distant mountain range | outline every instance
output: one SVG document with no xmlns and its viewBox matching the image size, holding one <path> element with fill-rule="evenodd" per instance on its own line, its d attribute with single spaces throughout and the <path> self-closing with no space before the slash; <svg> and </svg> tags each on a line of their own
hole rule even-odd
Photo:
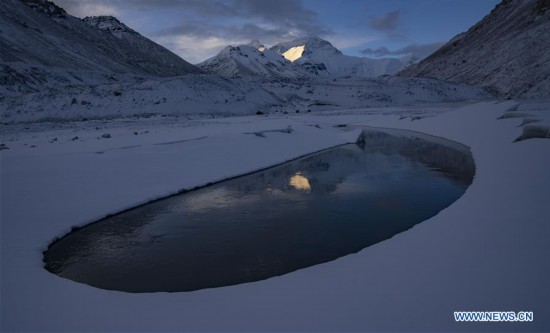
<svg viewBox="0 0 550 333">
<path fill-rule="evenodd" d="M 376 78 L 365 78 L 396 72 L 401 65 L 396 59 L 378 60 L 345 56 L 328 42 L 317 37 L 297 40 L 267 48 L 257 41 L 246 45 L 225 48 L 220 54 L 196 67 L 131 29 L 115 18 L 107 16 L 75 18 L 48 0 L 0 0 L 0 123 L 102 119 L 136 116 L 167 115 L 209 117 L 213 115 L 280 114 L 384 106 L 409 105 L 460 101 L 487 97 L 480 89 L 428 79 L 414 79 L 385 76 Z"/>
<path fill-rule="evenodd" d="M 175 77 L 191 74 L 211 74 L 227 78 L 305 79 L 310 80 L 342 78 L 373 78 L 385 75 L 394 75 L 431 78 L 477 86 L 502 97 L 550 97 L 550 0 L 504 0 L 486 17 L 467 31 L 458 35 L 430 56 L 419 63 L 411 65 L 411 59 L 405 58 L 374 59 L 344 55 L 329 42 L 318 37 L 301 38 L 267 48 L 257 40 L 246 45 L 228 46 L 217 55 L 195 66 L 131 29 L 114 17 L 108 16 L 87 17 L 82 19 L 71 16 L 52 2 L 45 0 L 0 0 L 0 100 L 6 97 L 70 86 L 94 86 L 119 83 L 138 84 L 149 78 Z"/>
<path fill-rule="evenodd" d="M 362 57 L 346 56 L 329 42 L 318 37 L 308 37 L 278 44 L 268 49 L 257 41 L 247 45 L 240 45 L 236 47 L 228 46 L 217 55 L 197 65 L 201 69 L 208 73 L 231 77 L 257 76 L 296 77 L 329 77 L 333 78 L 350 76 L 355 77 L 377 77 L 383 75 L 391 75 L 397 73 L 405 64 L 396 58 L 373 59 Z"/>
<path fill-rule="evenodd" d="M 398 73 L 402 76 L 434 78 L 454 82 L 465 83 L 483 88 L 492 93 L 504 97 L 550 97 L 550 0 L 504 0 L 484 18 L 467 31 L 456 36 L 434 53 L 419 63 L 411 66 Z"/>
</svg>

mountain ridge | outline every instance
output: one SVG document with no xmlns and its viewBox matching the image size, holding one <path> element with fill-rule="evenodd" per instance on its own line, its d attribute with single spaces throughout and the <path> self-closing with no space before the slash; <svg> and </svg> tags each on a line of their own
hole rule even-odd
<svg viewBox="0 0 550 333">
<path fill-rule="evenodd" d="M 417 64 L 405 68 L 397 75 L 413 77 L 425 77 L 460 83 L 464 83 L 480 87 L 496 95 L 503 97 L 550 97 L 550 27 L 550 0 L 504 0 L 480 21 L 466 31 L 456 36 L 431 55 Z"/>
<path fill-rule="evenodd" d="M 1 0 L 0 5 L 0 20 L 2 27 L 0 38 L 0 83 L 2 87 L 2 94 L 14 94 L 34 91 L 50 86 L 105 83 L 116 80 L 115 76 L 169 77 L 201 72 L 199 69 L 157 44 L 136 33 L 134 40 L 127 38 L 119 38 L 108 31 L 100 29 L 66 13 L 62 8 L 47 0 Z"/>
<path fill-rule="evenodd" d="M 151 57 L 159 64 L 158 72 L 164 71 L 163 66 L 174 70 L 174 75 L 170 75 L 169 70 L 164 76 L 175 76 L 190 73 L 199 73 L 196 67 L 184 60 L 180 57 L 162 46 L 152 41 L 130 28 L 113 16 L 90 16 L 83 19 L 84 22 L 100 30 L 108 32 L 115 37 L 126 42 L 139 51 Z"/>
<path fill-rule="evenodd" d="M 258 41 L 252 41 L 251 43 L 237 46 L 228 46 L 223 49 L 217 55 L 202 62 L 197 65 L 200 69 L 208 73 L 228 77 L 260 76 L 293 78 L 296 77 L 304 77 L 308 74 L 296 66 L 279 54 L 271 50 L 266 48 Z"/>
</svg>

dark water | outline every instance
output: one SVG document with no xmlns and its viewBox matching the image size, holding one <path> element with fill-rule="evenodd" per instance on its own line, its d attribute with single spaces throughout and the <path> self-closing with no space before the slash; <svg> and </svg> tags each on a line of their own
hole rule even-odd
<svg viewBox="0 0 550 333">
<path fill-rule="evenodd" d="M 100 288 L 132 292 L 187 291 L 224 286 L 259 280 L 288 273 L 306 267 L 330 261 L 355 252 L 400 233 L 433 216 L 459 198 L 472 181 L 474 172 L 472 156 L 466 147 L 439 139 L 435 141 L 380 132 L 365 132 L 365 143 L 346 145 L 310 155 L 272 168 L 151 203 L 99 221 L 69 234 L 51 245 L 44 255 L 45 269 L 60 276 Z"/>
</svg>

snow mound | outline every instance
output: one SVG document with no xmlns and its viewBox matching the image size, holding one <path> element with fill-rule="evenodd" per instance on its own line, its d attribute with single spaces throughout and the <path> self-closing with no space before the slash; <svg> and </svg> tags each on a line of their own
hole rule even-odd
<svg viewBox="0 0 550 333">
<path fill-rule="evenodd" d="M 507 119 L 522 119 L 522 122 L 517 126 L 522 128 L 522 134 L 516 138 L 515 142 L 531 139 L 541 139 L 550 138 L 550 110 L 548 109 L 549 101 L 541 100 L 522 100 L 511 107 L 503 114 L 497 118 L 498 120 Z"/>
</svg>

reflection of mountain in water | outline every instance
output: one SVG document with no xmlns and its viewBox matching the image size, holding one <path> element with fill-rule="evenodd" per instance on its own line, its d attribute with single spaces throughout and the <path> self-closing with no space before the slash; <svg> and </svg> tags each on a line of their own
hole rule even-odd
<svg viewBox="0 0 550 333">
<path fill-rule="evenodd" d="M 268 169 L 250 176 L 239 178 L 227 183 L 226 187 L 240 191 L 256 191 L 268 188 L 285 192 L 300 190 L 290 183 L 299 176 L 308 180 L 311 194 L 320 193 L 327 193 L 335 190 L 337 184 L 341 183 L 349 174 L 362 169 L 366 164 L 358 146 L 354 145 L 347 145 L 330 150 L 318 153 Z"/>
<path fill-rule="evenodd" d="M 366 130 L 363 135 L 365 140 L 357 145 L 347 145 L 332 149 L 328 152 L 321 152 L 245 177 L 236 179 L 228 183 L 226 187 L 240 191 L 257 191 L 268 187 L 286 192 L 297 190 L 288 180 L 298 174 L 306 178 L 311 186 L 310 192 L 314 194 L 331 192 L 351 174 L 374 168 L 373 163 L 383 163 L 379 160 L 375 161 L 366 153 L 379 153 L 387 156 L 397 155 L 411 162 L 421 164 L 436 172 L 461 184 L 466 185 L 471 184 L 475 171 L 475 165 L 468 148 L 451 147 L 415 137 L 408 138 L 375 131 Z M 365 153 L 360 153 L 362 149 Z"/>
</svg>

